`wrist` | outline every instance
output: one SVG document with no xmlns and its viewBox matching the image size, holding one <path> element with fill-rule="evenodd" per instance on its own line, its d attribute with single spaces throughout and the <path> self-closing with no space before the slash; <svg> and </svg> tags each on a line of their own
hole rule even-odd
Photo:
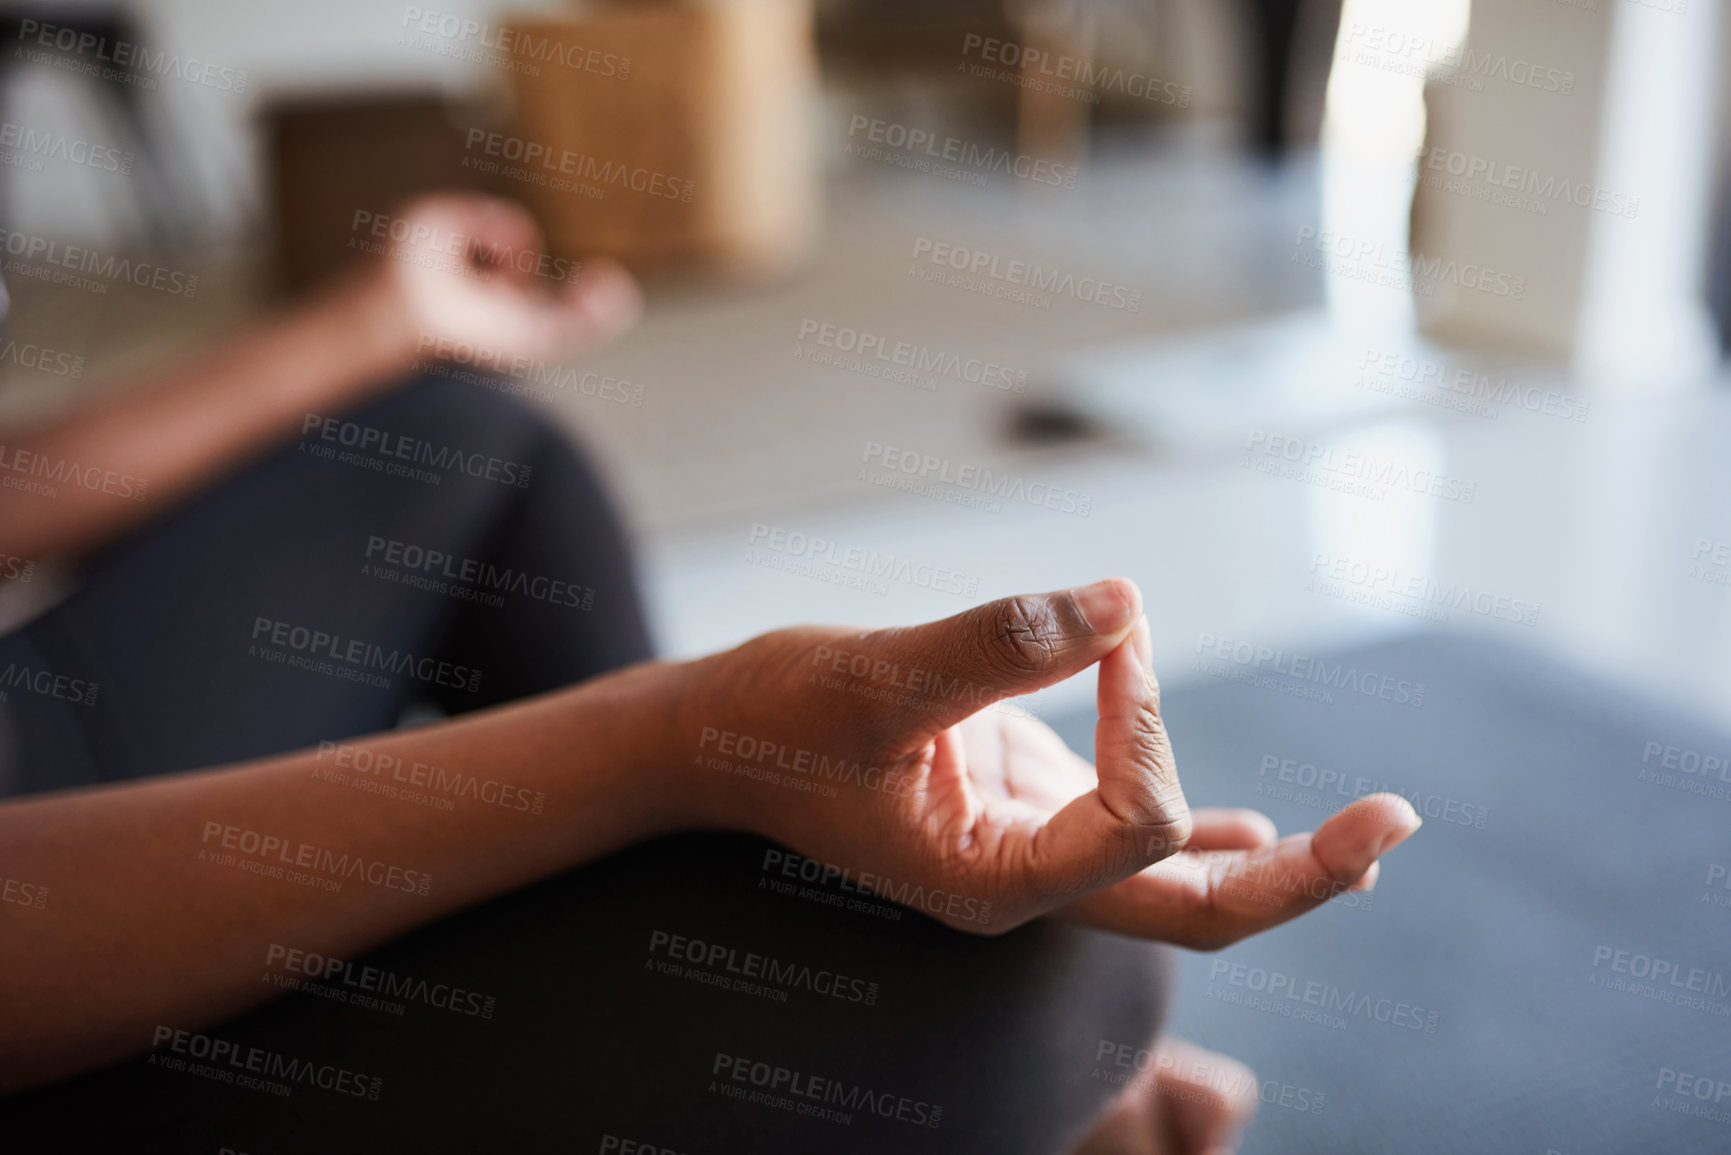
<svg viewBox="0 0 1731 1155">
<path fill-rule="evenodd" d="M 583 705 L 564 714 L 573 725 L 570 740 L 597 751 L 618 770 L 620 814 L 628 813 L 637 838 L 649 838 L 681 830 L 737 828 L 725 782 L 701 765 L 703 730 L 712 708 L 708 703 L 712 658 L 681 662 L 645 662 L 568 691 Z"/>
<path fill-rule="evenodd" d="M 684 662 L 671 669 L 678 683 L 665 697 L 668 709 L 659 731 L 656 757 L 670 777 L 668 793 L 679 828 L 743 830 L 760 833 L 749 803 L 751 784 L 726 772 L 717 752 L 719 736 L 730 730 L 734 714 L 725 698 L 729 687 L 723 653 Z"/>
<path fill-rule="evenodd" d="M 366 266 L 337 281 L 315 306 L 332 325 L 342 330 L 341 347 L 347 349 L 354 363 L 350 375 L 357 380 L 391 382 L 406 374 L 415 362 L 417 337 L 409 312 L 386 272 L 375 266 Z"/>
</svg>

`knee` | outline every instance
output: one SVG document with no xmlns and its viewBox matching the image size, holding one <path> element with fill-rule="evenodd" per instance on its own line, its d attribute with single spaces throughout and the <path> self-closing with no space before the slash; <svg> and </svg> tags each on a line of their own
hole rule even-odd
<svg viewBox="0 0 1731 1155">
<path fill-rule="evenodd" d="M 565 503 L 581 502 L 583 508 L 611 509 L 612 504 L 600 475 L 571 433 L 540 407 L 514 394 L 511 379 L 452 366 L 448 372 L 436 368 L 422 372 L 344 419 L 376 429 L 388 438 L 408 437 L 423 442 L 424 457 L 443 461 L 462 460 L 468 473 L 478 461 L 492 471 L 490 476 L 509 475 L 522 487 L 561 492 Z"/>
<path fill-rule="evenodd" d="M 453 366 L 427 368 L 349 416 L 349 420 L 379 428 L 386 435 L 415 436 L 457 450 L 503 456 L 502 450 L 513 450 L 525 455 L 531 450 L 568 444 L 564 434 L 547 416 L 511 392 L 509 379 Z"/>
<path fill-rule="evenodd" d="M 392 438 L 405 437 L 424 443 L 413 447 L 415 459 L 441 462 L 468 475 L 506 481 L 500 492 L 521 496 L 519 518 L 557 535 L 557 525 L 593 546 L 611 541 L 613 552 L 623 554 L 624 525 L 602 474 L 571 433 L 539 406 L 511 393 L 511 379 L 452 367 L 425 371 L 347 418 Z"/>
</svg>

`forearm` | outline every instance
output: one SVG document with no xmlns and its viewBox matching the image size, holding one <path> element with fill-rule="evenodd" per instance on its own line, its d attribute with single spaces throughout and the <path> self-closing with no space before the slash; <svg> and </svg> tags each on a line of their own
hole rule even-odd
<svg viewBox="0 0 1731 1155">
<path fill-rule="evenodd" d="M 21 478 L 52 478 L 53 497 L 16 488 L 0 489 L 0 553 L 37 559 L 90 548 L 144 520 L 300 426 L 305 414 L 343 403 L 405 373 L 413 362 L 413 337 L 374 280 L 358 273 L 301 305 L 260 324 L 209 353 L 172 368 L 40 430 L 0 439 L 0 468 Z"/>
<path fill-rule="evenodd" d="M 0 876 L 15 882 L 0 919 L 0 1092 L 51 1080 L 145 1049 L 158 1025 L 192 1030 L 233 1015 L 278 993 L 258 978 L 272 945 L 349 958 L 423 923 L 668 830 L 703 824 L 682 758 L 663 748 L 683 696 L 685 667 L 651 664 L 549 695 L 431 727 L 364 738 L 237 767 L 195 772 L 134 784 L 49 795 L 0 805 Z M 40 907 L 21 903 L 47 889 Z"/>
</svg>

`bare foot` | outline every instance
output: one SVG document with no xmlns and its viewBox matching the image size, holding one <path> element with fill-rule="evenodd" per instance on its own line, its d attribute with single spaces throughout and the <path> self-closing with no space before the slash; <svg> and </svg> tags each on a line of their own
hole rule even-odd
<svg viewBox="0 0 1731 1155">
<path fill-rule="evenodd" d="M 1144 1052 L 1135 1077 L 1109 1109 L 1100 1123 L 1075 1150 L 1074 1155 L 1232 1155 L 1242 1132 L 1255 1113 L 1259 1100 L 1258 1085 L 1254 1072 L 1238 1061 L 1170 1036 L 1159 1041 L 1150 1059 Z"/>
</svg>

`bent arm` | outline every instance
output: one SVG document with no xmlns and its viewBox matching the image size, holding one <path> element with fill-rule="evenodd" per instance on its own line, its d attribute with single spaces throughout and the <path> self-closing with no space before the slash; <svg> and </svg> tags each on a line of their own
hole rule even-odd
<svg viewBox="0 0 1731 1155">
<path fill-rule="evenodd" d="M 17 488 L 0 488 L 0 553 L 36 559 L 84 551 L 134 527 L 298 426 L 307 414 L 346 402 L 405 373 L 413 363 L 414 335 L 375 279 L 354 276 L 208 352 L 38 430 L 2 440 L 0 451 L 9 472 L 59 478 L 52 497 Z"/>
<path fill-rule="evenodd" d="M 216 349 L 33 433 L 0 439 L 0 471 L 61 478 L 54 497 L 0 487 L 0 555 L 37 559 L 89 549 L 147 519 L 302 425 L 308 413 L 323 413 L 388 387 L 410 371 L 418 348 L 468 347 L 482 351 L 490 363 L 580 354 L 609 340 L 634 322 L 642 302 L 628 273 L 608 261 L 590 262 L 577 277 L 537 278 L 516 258 L 541 252 L 541 238 L 527 212 L 507 202 L 466 194 L 426 197 L 401 210 L 408 240 L 310 300 L 255 327 Z"/>
<path fill-rule="evenodd" d="M 657 834 L 700 823 L 699 804 L 670 746 L 688 667 L 649 663 L 570 689 L 434 726 L 368 737 L 239 766 L 191 772 L 137 783 L 43 795 L 0 804 L 0 950 L 0 1094 L 51 1081 L 148 1049 L 158 1026 L 193 1030 L 229 1017 L 280 993 L 258 979 L 271 944 L 349 958 L 427 922 Z M 433 809 L 353 788 L 354 779 L 443 784 L 454 808 Z"/>
</svg>

